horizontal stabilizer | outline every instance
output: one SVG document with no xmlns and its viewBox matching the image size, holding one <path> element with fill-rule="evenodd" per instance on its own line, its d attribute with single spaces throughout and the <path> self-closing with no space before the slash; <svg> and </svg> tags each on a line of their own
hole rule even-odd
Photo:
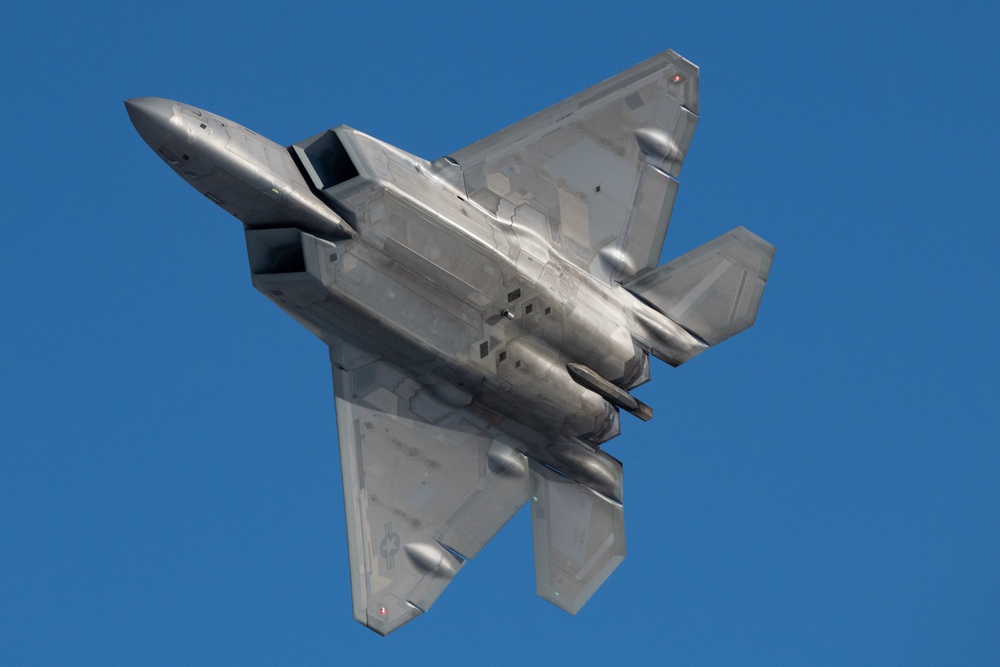
<svg viewBox="0 0 1000 667">
<path fill-rule="evenodd" d="M 529 460 L 532 493 L 531 504 L 537 594 L 571 614 L 576 614 L 623 560 L 625 556 L 624 521 L 622 505 L 534 460 Z"/>
<path fill-rule="evenodd" d="M 693 250 L 624 286 L 628 290 L 710 345 L 714 345 L 752 325 L 757 313 L 775 251 L 773 246 L 741 226 Z"/>
</svg>

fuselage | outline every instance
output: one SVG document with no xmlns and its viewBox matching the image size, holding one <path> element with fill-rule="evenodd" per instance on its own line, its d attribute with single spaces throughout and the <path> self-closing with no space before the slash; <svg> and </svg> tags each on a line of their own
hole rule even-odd
<svg viewBox="0 0 1000 667">
<path fill-rule="evenodd" d="M 568 364 L 584 365 L 606 381 L 626 391 L 649 379 L 649 349 L 671 349 L 679 362 L 705 349 L 698 340 L 614 283 L 607 285 L 556 252 L 524 219 L 539 213 L 529 206 L 492 212 L 465 196 L 457 166 L 446 158 L 431 163 L 342 125 L 287 149 L 209 112 L 159 98 L 141 98 L 128 102 L 130 116 L 146 142 L 187 182 L 244 223 L 254 286 L 327 343 L 369 349 L 395 363 L 450 406 L 464 406 L 500 428 L 541 449 L 560 439 L 578 439 L 596 446 L 619 433 L 618 409 L 599 393 L 580 384 L 567 369 Z"/>
</svg>

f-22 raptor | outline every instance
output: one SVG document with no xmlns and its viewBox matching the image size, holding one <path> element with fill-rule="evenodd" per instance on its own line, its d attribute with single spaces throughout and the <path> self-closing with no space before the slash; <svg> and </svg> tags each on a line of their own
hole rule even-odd
<svg viewBox="0 0 1000 667">
<path fill-rule="evenodd" d="M 530 504 L 538 595 L 574 615 L 625 557 L 621 463 L 600 448 L 619 433 L 621 412 L 649 421 L 653 411 L 630 392 L 650 379 L 650 354 L 674 367 L 754 323 L 775 248 L 741 226 L 658 268 L 659 259 L 678 187 L 677 179 L 698 119 L 698 67 L 668 50 L 572 97 L 458 151 L 429 162 L 342 124 L 285 148 L 206 110 L 160 98 L 134 98 L 124 103 L 140 136 L 180 177 L 243 223 L 253 286 L 329 346 L 334 386 L 355 619 L 383 636 L 429 609 L 454 576 L 526 502 Z"/>
</svg>

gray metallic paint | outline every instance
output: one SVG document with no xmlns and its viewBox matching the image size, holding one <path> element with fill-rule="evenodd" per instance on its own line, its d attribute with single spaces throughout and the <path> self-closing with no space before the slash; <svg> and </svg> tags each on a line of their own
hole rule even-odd
<svg viewBox="0 0 1000 667">
<path fill-rule="evenodd" d="M 429 162 L 342 125 L 285 148 L 209 112 L 160 98 L 129 99 L 125 106 L 139 134 L 183 179 L 243 222 L 253 285 L 330 347 L 344 482 L 355 618 L 384 635 L 426 610 L 460 569 L 530 497 L 539 594 L 573 614 L 579 609 L 624 558 L 621 464 L 598 447 L 620 433 L 619 408 L 648 421 L 653 412 L 628 392 L 649 379 L 649 354 L 675 366 L 753 323 L 775 249 L 741 228 L 656 269 L 676 192 L 678 175 L 697 121 L 698 68 L 669 50 L 571 98 L 451 155 Z"/>
</svg>

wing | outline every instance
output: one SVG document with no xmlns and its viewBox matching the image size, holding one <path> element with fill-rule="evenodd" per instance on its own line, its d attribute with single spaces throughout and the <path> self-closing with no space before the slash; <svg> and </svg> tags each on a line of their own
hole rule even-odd
<svg viewBox="0 0 1000 667">
<path fill-rule="evenodd" d="M 349 345 L 331 345 L 355 619 L 384 636 L 429 608 L 468 558 L 472 558 L 526 500 L 529 487 L 528 460 L 515 449 L 517 444 L 465 411 L 441 402 L 429 389 L 388 362 Z"/>
<path fill-rule="evenodd" d="M 666 51 L 603 82 L 450 155 L 463 172 L 467 196 L 512 224 L 522 248 L 529 250 L 539 239 L 561 250 L 568 257 L 603 280 L 624 282 L 638 277 L 657 265 L 678 185 L 676 180 L 696 126 L 698 109 L 698 68 L 672 51 Z"/>
</svg>

